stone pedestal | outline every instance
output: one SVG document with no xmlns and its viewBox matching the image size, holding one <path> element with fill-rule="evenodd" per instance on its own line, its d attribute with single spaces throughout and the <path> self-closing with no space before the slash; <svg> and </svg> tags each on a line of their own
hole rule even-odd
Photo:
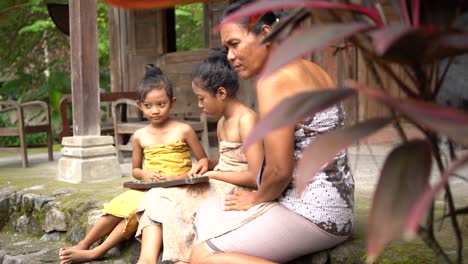
<svg viewBox="0 0 468 264">
<path fill-rule="evenodd" d="M 116 151 L 113 145 L 113 137 L 109 136 L 77 136 L 73 137 L 63 137 L 62 142 L 61 157 L 59 160 L 57 180 L 75 183 L 103 181 L 121 177 L 121 169 L 116 155 Z"/>
</svg>

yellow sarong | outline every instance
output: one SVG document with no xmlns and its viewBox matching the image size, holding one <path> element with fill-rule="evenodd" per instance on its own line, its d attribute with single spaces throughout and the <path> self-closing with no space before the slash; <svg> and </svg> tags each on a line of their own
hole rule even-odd
<svg viewBox="0 0 468 264">
<path fill-rule="evenodd" d="M 144 148 L 144 165 L 145 169 L 153 170 L 157 170 L 162 174 L 174 175 L 174 176 L 183 174 L 189 171 L 192 165 L 189 149 L 186 143 L 177 140 L 175 143 L 165 145 L 161 144 L 150 147 Z M 138 224 L 135 213 L 145 192 L 144 191 L 128 190 L 120 195 L 112 199 L 104 208 L 102 215 L 110 214 L 119 217 L 126 219 L 127 223 L 124 233 L 124 237 L 128 238 L 136 231 Z"/>
</svg>

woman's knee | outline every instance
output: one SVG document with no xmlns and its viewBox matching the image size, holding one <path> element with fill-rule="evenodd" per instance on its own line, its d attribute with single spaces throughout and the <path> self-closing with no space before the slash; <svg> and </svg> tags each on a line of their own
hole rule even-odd
<svg viewBox="0 0 468 264">
<path fill-rule="evenodd" d="M 205 244 L 203 243 L 202 243 L 192 248 L 190 255 L 189 262 L 192 264 L 197 264 L 206 263 L 206 259 L 210 254 L 210 253 L 206 248 Z"/>
</svg>

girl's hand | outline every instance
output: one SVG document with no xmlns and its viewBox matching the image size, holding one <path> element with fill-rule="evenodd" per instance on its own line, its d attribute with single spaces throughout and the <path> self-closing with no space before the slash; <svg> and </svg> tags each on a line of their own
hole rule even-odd
<svg viewBox="0 0 468 264">
<path fill-rule="evenodd" d="M 142 180 L 146 182 L 156 181 L 160 181 L 166 179 L 168 175 L 163 175 L 157 170 L 144 170 L 143 176 Z"/>
<path fill-rule="evenodd" d="M 142 179 L 144 182 L 148 182 L 155 181 L 157 177 L 157 174 L 159 174 L 159 171 L 155 170 L 146 170 L 146 169 L 142 171 Z"/>
<path fill-rule="evenodd" d="M 257 204 L 255 201 L 256 191 L 247 191 L 236 189 L 232 195 L 228 195 L 225 197 L 224 206 L 225 204 L 224 210 L 227 211 L 234 211 L 247 210 L 256 205 Z"/>
<path fill-rule="evenodd" d="M 178 177 L 176 176 L 165 174 L 159 174 L 159 178 L 158 176 L 157 181 L 175 180 L 180 178 L 176 178 Z"/>
<path fill-rule="evenodd" d="M 188 174 L 186 173 L 179 175 L 164 175 L 160 178 L 163 180 L 178 180 L 188 178 Z"/>
<path fill-rule="evenodd" d="M 192 166 L 192 169 L 188 172 L 189 177 L 198 177 L 202 175 L 208 170 L 209 162 L 207 158 L 202 158 L 204 159 L 200 159 L 196 164 Z"/>
<path fill-rule="evenodd" d="M 201 176 L 207 176 L 211 179 L 216 179 L 215 177 L 217 173 L 218 172 L 212 171 L 208 171 L 206 172 Z"/>
</svg>

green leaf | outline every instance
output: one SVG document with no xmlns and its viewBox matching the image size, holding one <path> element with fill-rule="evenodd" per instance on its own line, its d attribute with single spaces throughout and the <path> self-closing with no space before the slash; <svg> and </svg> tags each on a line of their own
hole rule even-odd
<svg viewBox="0 0 468 264">
<path fill-rule="evenodd" d="M 21 34 L 33 32 L 42 32 L 47 29 L 51 29 L 54 28 L 54 25 L 52 21 L 48 20 L 40 20 L 36 21 L 32 24 L 28 26 L 26 26 L 20 29 L 19 32 Z"/>
</svg>

